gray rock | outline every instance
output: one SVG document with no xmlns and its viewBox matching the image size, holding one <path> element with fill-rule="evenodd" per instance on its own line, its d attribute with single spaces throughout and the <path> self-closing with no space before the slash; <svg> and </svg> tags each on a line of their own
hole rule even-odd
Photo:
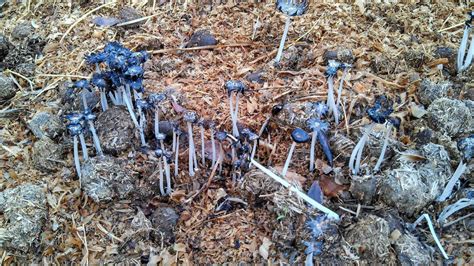
<svg viewBox="0 0 474 266">
<path fill-rule="evenodd" d="M 85 193 L 96 202 L 107 201 L 114 199 L 124 199 L 134 191 L 134 180 L 130 170 L 126 168 L 126 164 L 118 159 L 106 156 L 101 158 L 92 158 L 84 163 L 82 166 L 82 187 Z"/>
<path fill-rule="evenodd" d="M 13 46 L 3 34 L 0 34 L 0 61 L 2 61 L 9 52 L 9 51 Z"/>
<path fill-rule="evenodd" d="M 35 76 L 35 69 L 36 67 L 34 63 L 32 62 L 25 62 L 17 65 L 15 67 L 16 72 L 17 72 L 23 75 L 24 76 L 29 77 L 31 78 Z"/>
<path fill-rule="evenodd" d="M 47 137 L 45 136 L 40 139 L 34 143 L 33 148 L 32 157 L 33 161 L 33 165 L 38 169 L 42 171 L 48 172 L 56 170 L 60 167 L 64 165 L 64 146 L 56 143 Z"/>
<path fill-rule="evenodd" d="M 369 175 L 361 176 L 354 175 L 351 179 L 351 185 L 349 189 L 349 190 L 354 197 L 360 201 L 365 204 L 370 204 L 372 200 L 375 195 L 376 189 L 376 180 L 380 178 L 381 177 L 374 177 L 373 175 Z"/>
<path fill-rule="evenodd" d="M 3 227 L 0 228 L 0 246 L 4 249 L 12 249 L 26 252 L 31 248 L 38 248 L 40 243 L 39 238 L 46 220 L 47 214 L 46 197 L 43 189 L 39 186 L 31 184 L 25 184 L 12 189 L 7 189 L 0 193 L 0 210 L 3 214 Z"/>
<path fill-rule="evenodd" d="M 437 99 L 441 98 L 446 97 L 448 92 L 452 87 L 452 83 L 445 81 L 447 82 L 443 82 L 437 83 L 433 82 L 428 79 L 424 79 L 421 84 L 419 89 L 417 91 L 417 95 L 420 102 L 426 106 L 430 105 L 431 103 Z"/>
<path fill-rule="evenodd" d="M 216 45 L 217 41 L 215 37 L 207 30 L 197 30 L 197 31 L 193 33 L 190 39 L 186 45 L 186 47 L 198 47 L 203 46 Z"/>
<path fill-rule="evenodd" d="M 377 216 L 370 214 L 360 219 L 356 224 L 353 224 L 347 231 L 345 238 L 348 243 L 359 253 L 358 255 L 365 259 L 369 259 L 382 260 L 388 257 L 390 250 L 390 229 L 387 221 Z"/>
<path fill-rule="evenodd" d="M 28 37 L 34 33 L 34 28 L 31 23 L 32 22 L 27 21 L 17 25 L 14 27 L 12 32 L 11 35 L 14 39 L 22 40 Z"/>
<path fill-rule="evenodd" d="M 113 154 L 118 154 L 132 147 L 134 136 L 134 125 L 127 110 L 119 106 L 115 107 L 112 107 L 100 114 L 95 122 L 95 124 L 102 148 L 106 153 Z"/>
<path fill-rule="evenodd" d="M 474 125 L 473 119 L 474 119 L 469 109 L 464 102 L 458 100 L 446 98 L 442 98 L 434 100 L 427 110 L 428 111 L 427 118 L 430 127 L 434 129 L 438 130 L 452 138 L 456 137 L 462 133 L 466 133 L 473 132 L 474 128 L 470 127 L 470 126 Z"/>
<path fill-rule="evenodd" d="M 414 236 L 408 233 L 402 235 L 396 240 L 394 244 L 397 257 L 399 265 L 407 266 L 416 265 L 431 265 L 431 258 L 430 251 Z"/>
<path fill-rule="evenodd" d="M 174 231 L 180 215 L 177 214 L 175 209 L 169 206 L 161 206 L 156 209 L 151 216 L 151 222 L 153 227 L 156 231 L 152 232 L 160 243 L 163 238 L 163 244 L 168 245 L 174 243 L 174 237 L 175 239 Z"/>
<path fill-rule="evenodd" d="M 443 146 L 430 143 L 421 147 L 418 154 L 426 159 L 422 160 L 407 160 L 406 156 L 400 155 L 394 162 L 391 168 L 383 172 L 383 176 L 380 181 L 380 189 L 379 194 L 384 202 L 397 208 L 400 212 L 412 215 L 416 213 L 436 198 L 442 191 L 451 174 L 450 160 L 447 152 Z M 414 151 L 407 151 L 404 153 L 414 153 Z"/>
<path fill-rule="evenodd" d="M 2 73 L 0 73 L 0 101 L 4 101 L 9 99 L 15 96 L 17 90 L 16 86 L 11 78 L 7 76 Z"/>
<path fill-rule="evenodd" d="M 347 48 L 340 48 L 336 50 L 337 56 L 337 60 L 340 62 L 347 64 L 353 64 L 355 60 L 355 58 L 353 54 L 351 49 Z"/>
<path fill-rule="evenodd" d="M 32 118 L 29 122 L 29 127 L 33 134 L 38 138 L 47 137 L 51 139 L 57 139 L 64 131 L 64 125 L 60 118 L 56 115 L 51 114 L 50 112 L 42 111 L 38 111 Z"/>
</svg>

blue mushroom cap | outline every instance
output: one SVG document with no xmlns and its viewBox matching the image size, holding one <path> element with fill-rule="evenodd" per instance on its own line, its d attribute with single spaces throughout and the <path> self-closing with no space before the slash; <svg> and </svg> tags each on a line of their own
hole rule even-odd
<svg viewBox="0 0 474 266">
<path fill-rule="evenodd" d="M 298 143 L 302 143 L 307 142 L 310 138 L 308 133 L 302 129 L 300 128 L 295 128 L 291 134 L 291 136 L 294 142 Z"/>
<path fill-rule="evenodd" d="M 381 96 L 376 99 L 374 106 L 368 109 L 367 113 L 369 117 L 373 122 L 381 124 L 385 123 L 385 122 L 389 116 L 393 111 L 392 106 L 391 108 L 391 103 L 385 96 Z"/>
<path fill-rule="evenodd" d="M 320 118 L 324 116 L 328 113 L 329 109 L 327 105 L 325 103 L 321 102 L 315 102 L 317 103 L 313 103 L 312 108 L 313 112 L 315 113 L 318 118 Z"/>
<path fill-rule="evenodd" d="M 470 161 L 474 156 L 474 134 L 473 134 L 459 141 L 457 145 L 459 150 L 462 152 L 463 156 L 463 157 L 466 161 Z"/>
<path fill-rule="evenodd" d="M 91 90 L 90 88 L 89 81 L 86 79 L 82 79 L 77 81 L 74 83 L 74 88 L 81 89 L 86 89 L 90 91 Z"/>
<path fill-rule="evenodd" d="M 223 141 L 227 138 L 228 134 L 227 132 L 223 131 L 219 131 L 214 135 L 216 135 L 216 139 L 220 141 Z"/>
<path fill-rule="evenodd" d="M 226 82 L 224 86 L 227 91 L 229 95 L 233 92 L 238 92 L 242 93 L 245 91 L 246 87 L 244 83 L 242 81 L 238 80 L 230 80 Z"/>
<path fill-rule="evenodd" d="M 89 108 L 85 110 L 83 114 L 84 118 L 84 120 L 88 121 L 92 121 L 95 120 L 96 116 L 97 115 L 93 114 L 90 108 Z"/>
<path fill-rule="evenodd" d="M 259 138 L 260 137 L 249 129 L 248 128 L 244 128 L 241 132 L 242 134 L 247 140 L 252 141 L 253 141 Z"/>
<path fill-rule="evenodd" d="M 144 71 L 142 67 L 138 65 L 133 65 L 129 67 L 128 68 L 125 72 L 124 75 L 131 78 L 138 78 L 143 77 Z"/>
<path fill-rule="evenodd" d="M 329 60 L 328 63 L 328 65 L 325 73 L 328 77 L 336 75 L 338 70 L 341 66 L 341 63 L 338 62 L 334 60 Z"/>
<path fill-rule="evenodd" d="M 81 113 L 72 113 L 64 115 L 65 119 L 67 119 L 68 120 L 70 124 L 80 124 L 83 119 L 84 121 L 84 115 Z"/>
<path fill-rule="evenodd" d="M 150 106 L 148 102 L 149 101 L 147 101 L 144 99 L 137 99 L 136 102 L 137 107 L 141 108 L 142 109 L 146 109 L 150 108 Z"/>
<path fill-rule="evenodd" d="M 80 134 L 81 134 L 83 129 L 81 124 L 76 124 L 70 123 L 72 124 L 68 124 L 67 126 L 68 132 L 69 130 L 70 135 L 75 136 L 79 135 Z"/>
<path fill-rule="evenodd" d="M 106 58 L 107 58 L 107 54 L 105 53 L 92 53 L 89 55 L 85 56 L 85 59 L 86 63 L 91 65 L 98 64 L 104 62 L 105 62 Z"/>
<path fill-rule="evenodd" d="M 105 88 L 107 85 L 106 79 L 106 75 L 102 73 L 94 73 L 91 80 L 92 85 L 93 85 L 99 88 Z"/>
<path fill-rule="evenodd" d="M 162 93 L 154 93 L 150 94 L 148 98 L 151 103 L 156 104 L 161 102 L 165 100 L 166 99 L 166 95 Z"/>
<path fill-rule="evenodd" d="M 186 111 L 183 116 L 184 121 L 192 123 L 195 123 L 197 120 L 197 116 L 195 112 L 191 111 Z"/>
<path fill-rule="evenodd" d="M 323 132 L 327 132 L 329 129 L 329 123 L 328 123 L 317 118 L 309 118 L 306 122 L 306 126 L 312 131 Z"/>
<path fill-rule="evenodd" d="M 308 7 L 308 2 L 310 1 L 304 0 L 299 1 L 295 0 L 277 0 L 276 3 L 276 8 L 281 12 L 289 16 L 298 16 L 302 15 L 307 11 Z"/>
</svg>

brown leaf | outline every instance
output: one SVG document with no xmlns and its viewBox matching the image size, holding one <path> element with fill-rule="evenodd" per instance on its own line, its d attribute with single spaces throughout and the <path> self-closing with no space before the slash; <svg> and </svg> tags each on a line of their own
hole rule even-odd
<svg viewBox="0 0 474 266">
<path fill-rule="evenodd" d="M 323 175 L 324 176 L 321 176 L 319 184 L 325 196 L 329 197 L 327 198 L 337 197 L 340 192 L 348 188 L 347 187 L 347 186 L 336 184 L 332 179 L 327 177 Z"/>
</svg>

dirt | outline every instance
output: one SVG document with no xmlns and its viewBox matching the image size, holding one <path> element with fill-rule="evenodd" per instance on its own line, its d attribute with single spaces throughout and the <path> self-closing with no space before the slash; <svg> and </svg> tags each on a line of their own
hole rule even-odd
<svg viewBox="0 0 474 266">
<path fill-rule="evenodd" d="M 0 46 L 0 155 L 0 246 L 2 265 L 43 263 L 92 265 L 114 263 L 162 265 L 243 263 L 255 264 L 272 263 L 366 264 L 371 263 L 411 265 L 416 264 L 473 264 L 471 206 L 451 215 L 448 226 L 435 222 L 440 212 L 460 199 L 472 199 L 473 163 L 458 147 L 459 142 L 473 133 L 474 116 L 472 67 L 459 74 L 456 68 L 456 58 L 467 10 L 465 5 L 452 3 L 432 4 L 333 4 L 311 3 L 304 16 L 293 16 L 281 62 L 274 62 L 286 17 L 276 10 L 273 3 L 176 4 L 165 1 L 147 1 L 128 3 L 85 1 L 53 4 L 34 0 L 13 4 L 0 2 L 2 6 Z M 222 144 L 226 157 L 222 170 L 211 166 L 211 128 L 205 127 L 203 144 L 198 124 L 192 125 L 197 161 L 195 176 L 190 176 L 188 169 L 190 138 L 182 118 L 185 111 L 194 111 L 200 119 L 215 123 L 213 130 L 232 132 L 229 98 L 223 84 L 228 80 L 241 80 L 247 85 L 239 100 L 238 127 L 262 132 L 255 159 L 275 174 L 280 175 L 292 142 L 290 134 L 297 126 L 306 130 L 306 120 L 315 116 L 314 103 L 328 100 L 328 63 L 333 59 L 349 69 L 342 84 L 343 70 L 334 74 L 334 91 L 342 85 L 339 124 L 335 124 L 332 113 L 320 117 L 331 125 L 327 133 L 334 163 L 331 167 L 319 143 L 316 147 L 314 172 L 308 170 L 310 143 L 297 144 L 285 180 L 339 215 L 339 221 L 330 219 L 251 164 L 246 156 L 254 144 L 243 138 L 236 144 L 227 138 Z M 153 93 L 165 93 L 167 98 L 159 107 L 160 123 L 170 172 L 171 194 L 160 192 L 160 159 L 155 152 L 160 145 L 154 134 L 154 108 L 147 110 L 144 130 L 147 146 L 140 145 L 140 136 L 125 106 L 114 106 L 102 112 L 99 91 L 73 91 L 71 82 L 90 77 L 98 69 L 84 60 L 87 54 L 101 52 L 110 41 L 116 41 L 135 52 L 147 49 L 150 58 L 143 64 L 144 98 Z M 381 94 L 390 99 L 391 116 L 400 120 L 400 126 L 389 132 L 386 153 L 379 172 L 374 169 L 384 143 L 387 124 L 377 124 L 369 136 L 361 157 L 361 171 L 355 175 L 348 166 L 352 153 L 371 121 L 366 112 Z M 96 117 L 94 124 L 105 155 L 100 155 L 87 128 L 83 125 L 89 159 L 80 152 L 81 179 L 76 171 L 73 152 L 73 138 L 66 129 L 66 114 L 83 110 L 82 93 Z M 452 196 L 442 203 L 436 201 L 462 158 L 467 166 Z M 410 225 L 423 213 L 433 219 L 435 232 L 450 258 L 444 259 L 425 221 L 414 228 Z M 178 154 L 172 153 L 173 129 L 182 129 Z M 179 159 L 179 172 L 174 175 L 175 155 Z M 206 164 L 201 163 L 201 147 L 205 150 Z M 240 157 L 232 162 L 232 147 Z M 109 20 L 118 22 L 108 26 L 98 25 Z"/>
</svg>

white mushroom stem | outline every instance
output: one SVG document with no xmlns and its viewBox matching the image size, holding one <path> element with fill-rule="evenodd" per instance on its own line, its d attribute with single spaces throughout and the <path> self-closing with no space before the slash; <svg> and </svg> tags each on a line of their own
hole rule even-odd
<svg viewBox="0 0 474 266">
<path fill-rule="evenodd" d="M 278 182 L 286 188 L 293 192 L 299 197 L 308 203 L 315 208 L 327 214 L 327 217 L 330 219 L 339 220 L 339 215 L 333 211 L 327 208 L 316 201 L 300 190 L 296 187 L 292 185 L 283 177 L 281 177 L 277 175 L 256 161 L 251 159 L 251 163 L 261 170 L 264 173 Z"/>
<path fill-rule="evenodd" d="M 142 146 L 146 146 L 147 145 L 144 132 L 144 128 L 145 120 L 144 113 L 142 111 L 141 107 L 138 107 L 140 118 L 139 129 L 141 144 Z"/>
<path fill-rule="evenodd" d="M 74 149 L 73 154 L 74 152 L 74 161 L 77 174 L 79 178 L 80 185 L 81 187 L 81 176 L 82 176 L 80 163 L 79 158 L 78 143 L 78 139 L 77 135 L 74 135 L 73 137 Z"/>
<path fill-rule="evenodd" d="M 158 164 L 159 164 L 159 169 L 160 177 L 159 184 L 160 192 L 162 196 L 166 195 L 166 193 L 164 189 L 164 179 L 163 168 L 162 163 L 163 157 L 161 157 Z"/>
<path fill-rule="evenodd" d="M 280 42 L 280 44 L 275 61 L 277 63 L 279 63 L 281 59 L 284 47 L 284 46 L 287 36 L 291 22 L 291 17 L 289 16 L 287 16 L 285 24 L 285 26 L 282 38 Z"/>
<path fill-rule="evenodd" d="M 288 156 L 283 169 L 281 174 L 284 178 L 285 177 L 289 167 L 292 157 L 294 150 L 296 146 L 296 142 L 293 141 L 289 151 Z"/>
<path fill-rule="evenodd" d="M 175 129 L 173 129 L 172 138 L 172 152 L 175 152 L 176 140 L 176 134 Z"/>
<path fill-rule="evenodd" d="M 194 163 L 194 159 L 195 153 L 194 148 L 194 144 L 192 132 L 192 126 L 190 122 L 187 122 L 188 133 L 189 149 L 189 160 L 188 164 L 189 168 L 189 174 L 192 178 L 195 174 L 193 165 Z"/>
<path fill-rule="evenodd" d="M 102 107 L 103 112 L 105 112 L 108 108 L 107 98 L 106 97 L 105 90 L 104 88 L 100 88 L 99 90 L 100 94 L 101 107 Z"/>
<path fill-rule="evenodd" d="M 174 172 L 175 177 L 177 177 L 179 172 L 179 165 L 178 167 L 179 159 L 179 136 L 174 138 L 176 139 L 175 155 L 175 159 Z"/>
<path fill-rule="evenodd" d="M 108 94 L 112 102 L 115 106 L 119 105 L 119 103 L 115 96 L 114 97 L 114 93 L 110 92 Z"/>
<path fill-rule="evenodd" d="M 361 161 L 361 157 L 363 153 L 363 150 L 368 138 L 370 135 L 374 126 L 374 124 L 373 123 L 368 126 L 368 127 L 359 141 L 355 147 L 351 155 L 350 159 L 349 166 L 353 174 L 357 174 L 359 171 Z"/>
<path fill-rule="evenodd" d="M 219 165 L 219 169 L 220 173 L 222 173 L 224 160 L 225 155 L 223 147 L 223 143 L 221 141 L 219 144 L 219 157 L 218 161 Z"/>
<path fill-rule="evenodd" d="M 232 97 L 233 99 L 232 92 L 229 96 L 230 111 L 232 124 L 232 131 L 234 136 L 237 137 L 238 137 L 237 121 L 235 120 L 237 119 L 235 115 L 233 104 L 233 102 Z"/>
<path fill-rule="evenodd" d="M 453 204 L 446 206 L 443 210 L 439 215 L 438 222 L 439 223 L 444 227 L 446 223 L 446 220 L 452 215 L 460 210 L 470 206 L 474 206 L 474 199 L 472 199 L 462 198 Z M 452 222 L 449 223 L 452 224 Z"/>
<path fill-rule="evenodd" d="M 160 134 L 159 127 L 159 123 L 160 119 L 159 115 L 159 111 L 158 107 L 155 107 L 154 118 L 154 131 L 156 140 L 158 137 L 159 132 Z"/>
<path fill-rule="evenodd" d="M 202 164 L 204 168 L 205 166 L 205 142 L 204 133 L 204 129 L 203 125 L 200 125 L 201 144 L 201 150 Z"/>
<path fill-rule="evenodd" d="M 101 157 L 103 156 L 103 152 L 101 148 L 100 141 L 97 135 L 94 125 L 93 121 L 89 120 L 88 122 L 90 132 L 91 130 L 93 140 L 97 155 Z"/>
<path fill-rule="evenodd" d="M 86 96 L 86 90 L 84 89 L 81 94 L 82 97 L 83 109 L 86 110 L 88 109 L 88 106 Z"/>
<path fill-rule="evenodd" d="M 310 160 L 309 171 L 312 172 L 314 171 L 315 165 L 315 149 L 317 138 L 318 133 L 315 129 L 312 133 L 312 137 L 310 151 Z"/>
<path fill-rule="evenodd" d="M 133 102 L 132 99 L 130 86 L 129 84 L 125 84 L 125 92 L 124 96 L 126 96 L 128 100 L 128 101 L 132 103 Z M 136 98 L 135 99 L 136 101 Z"/>
<path fill-rule="evenodd" d="M 84 160 L 88 160 L 89 157 L 88 156 L 87 148 L 85 140 L 83 133 L 80 133 L 79 136 L 80 141 L 83 154 L 83 158 Z"/>
<path fill-rule="evenodd" d="M 374 172 L 378 172 L 383 161 L 386 150 L 388 146 L 388 142 L 392 131 L 392 124 L 388 123 L 387 124 L 384 134 L 384 141 L 381 152 L 378 159 L 376 164 L 374 168 Z"/>
<path fill-rule="evenodd" d="M 133 107 L 130 101 L 129 101 L 125 91 L 123 91 L 123 100 L 125 101 L 125 105 L 126 105 L 132 120 L 136 128 L 139 128 L 139 124 L 136 117 L 134 112 Z"/>
<path fill-rule="evenodd" d="M 258 139 L 255 139 L 253 142 L 252 152 L 251 153 L 250 160 L 253 160 L 255 156 L 258 142 Z"/>
<path fill-rule="evenodd" d="M 234 115 L 234 124 L 233 131 L 234 129 L 233 135 L 237 138 L 239 137 L 239 133 L 237 125 L 238 120 L 239 108 L 239 94 L 237 91 L 236 95 L 236 99 Z"/>
<path fill-rule="evenodd" d="M 216 156 L 217 158 L 216 154 L 217 152 L 216 150 L 216 146 L 214 134 L 214 131 L 211 127 L 211 137 L 212 153 L 212 162 L 211 167 L 215 167 L 214 166 L 216 162 Z"/>
<path fill-rule="evenodd" d="M 422 214 L 412 225 L 414 229 L 423 219 L 425 219 L 428 225 L 430 231 L 437 245 L 443 256 L 446 260 L 449 259 L 449 258 L 441 244 L 432 224 L 430 217 L 425 213 L 426 214 Z"/>
<path fill-rule="evenodd" d="M 467 69 L 470 65 L 471 65 L 474 54 L 474 34 L 471 39 L 471 40 L 467 55 L 463 65 L 463 70 Z"/>
<path fill-rule="evenodd" d="M 328 82 L 327 80 L 328 86 L 328 91 L 327 104 L 329 107 L 329 113 L 332 113 L 334 117 L 336 126 L 339 124 L 339 116 L 338 109 L 335 102 L 334 89 L 334 75 L 333 77 L 332 75 L 328 77 Z"/>
<path fill-rule="evenodd" d="M 463 35 L 458 52 L 457 59 L 457 68 L 460 73 L 463 70 L 464 64 L 465 51 L 467 47 L 467 43 L 470 31 L 471 31 L 471 27 L 470 27 L 466 25 L 464 29 Z"/>
<path fill-rule="evenodd" d="M 466 163 L 462 163 L 462 159 L 456 170 L 450 179 L 442 193 L 436 200 L 436 201 L 440 202 L 444 201 L 449 197 L 450 197 L 453 191 L 454 186 L 457 184 L 461 176 L 467 168 L 467 167 Z"/>
<path fill-rule="evenodd" d="M 349 69 L 350 68 L 346 67 L 343 72 L 343 74 L 340 81 L 338 90 L 337 103 L 336 105 L 342 107 L 341 100 L 342 92 L 343 88 L 343 84 L 346 77 L 348 73 Z"/>
<path fill-rule="evenodd" d="M 168 162 L 167 163 L 167 158 L 164 158 L 163 156 L 164 167 L 167 184 L 166 194 L 169 195 L 172 193 L 171 184 L 171 179 L 170 166 Z"/>
</svg>

